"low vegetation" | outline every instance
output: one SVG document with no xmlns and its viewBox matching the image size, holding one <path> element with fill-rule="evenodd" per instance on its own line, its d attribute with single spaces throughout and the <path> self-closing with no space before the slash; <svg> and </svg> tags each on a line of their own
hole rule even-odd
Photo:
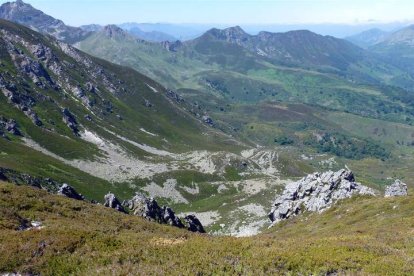
<svg viewBox="0 0 414 276">
<path fill-rule="evenodd" d="M 316 148 L 318 152 L 335 154 L 335 155 L 343 157 L 350 159 L 361 159 L 367 157 L 375 157 L 381 159 L 385 159 L 390 156 L 390 152 L 383 147 L 372 141 L 368 139 L 360 139 L 353 137 L 346 136 L 342 134 L 336 133 L 325 133 L 318 138 L 312 137 L 308 137 L 304 142 L 305 144 Z"/>
<path fill-rule="evenodd" d="M 309 214 L 283 223 L 272 228 L 265 233 L 251 238 L 216 237 L 193 234 L 182 230 L 145 221 L 141 218 L 122 214 L 110 209 L 49 194 L 43 191 L 24 186 L 18 187 L 10 184 L 0 183 L 0 272 L 15 272 L 47 275 L 142 274 L 199 275 L 224 274 L 291 274 L 314 275 L 334 273 L 354 274 L 409 275 L 414 269 L 414 241 L 412 234 L 414 227 L 414 197 L 388 198 L 357 197 L 343 202 L 322 214 Z M 26 221 L 41 221 L 42 229 L 17 230 Z"/>
</svg>

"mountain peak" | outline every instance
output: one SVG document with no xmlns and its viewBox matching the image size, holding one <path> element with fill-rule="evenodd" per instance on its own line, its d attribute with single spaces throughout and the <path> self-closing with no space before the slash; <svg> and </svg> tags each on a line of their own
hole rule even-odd
<svg viewBox="0 0 414 276">
<path fill-rule="evenodd" d="M 88 35 L 88 33 L 79 28 L 67 26 L 60 20 L 54 18 L 33 7 L 33 6 L 20 0 L 16 0 L 15 2 L 6 2 L 0 6 L 0 18 L 23 25 L 40 32 L 49 34 L 60 40 L 71 43 L 77 42 Z"/>
<path fill-rule="evenodd" d="M 243 35 L 247 34 L 241 27 L 237 25 L 238 26 L 235 26 L 224 29 L 224 31 L 231 33 L 237 34 L 241 34 Z"/>
<path fill-rule="evenodd" d="M 1 5 L 0 8 L 0 13 L 6 13 L 4 12 L 14 13 L 19 12 L 23 10 L 25 11 L 30 10 L 36 10 L 30 4 L 26 3 L 21 0 L 17 0 L 14 2 L 7 2 Z"/>
<path fill-rule="evenodd" d="M 231 27 L 224 29 L 220 29 L 214 28 L 206 32 L 205 35 L 214 37 L 215 38 L 220 40 L 224 40 L 228 42 L 239 44 L 242 42 L 247 40 L 250 36 L 250 35 L 245 32 L 240 26 L 233 26 L 235 27 Z"/>
<path fill-rule="evenodd" d="M 18 7 L 28 6 L 33 7 L 30 4 L 26 3 L 21 0 L 17 0 L 14 2 L 5 3 L 5 4 L 9 4 L 13 6 Z"/>
<path fill-rule="evenodd" d="M 118 37 L 126 37 L 127 35 L 126 31 L 125 31 L 116 25 L 110 24 L 112 25 L 108 25 L 103 28 L 103 31 L 105 35 L 111 38 Z"/>
</svg>

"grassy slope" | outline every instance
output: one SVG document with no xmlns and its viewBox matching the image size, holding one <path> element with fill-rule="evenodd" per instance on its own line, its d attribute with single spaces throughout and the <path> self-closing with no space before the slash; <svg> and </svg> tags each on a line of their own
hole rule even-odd
<svg viewBox="0 0 414 276">
<path fill-rule="evenodd" d="M 140 218 L 125 215 L 109 209 L 52 195 L 27 187 L 19 187 L 0 183 L 0 272 L 20 271 L 50 275 L 75 273 L 84 275 L 99 274 L 174 274 L 280 274 L 289 273 L 298 274 L 323 274 L 332 272 L 389 275 L 408 275 L 414 269 L 414 242 L 412 235 L 414 224 L 414 201 L 412 197 L 396 198 L 356 198 L 345 201 L 321 215 L 313 214 L 283 223 L 254 238 L 239 238 L 201 236 L 167 226 L 147 222 Z M 14 230 L 19 224 L 19 218 L 42 221 L 45 227 L 40 230 L 30 230 L 21 232 Z"/>
</svg>

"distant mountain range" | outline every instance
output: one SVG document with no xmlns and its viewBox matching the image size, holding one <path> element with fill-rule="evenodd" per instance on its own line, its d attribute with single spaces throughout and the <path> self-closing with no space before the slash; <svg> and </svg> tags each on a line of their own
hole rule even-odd
<svg viewBox="0 0 414 276">
<path fill-rule="evenodd" d="M 152 42 L 174 41 L 178 40 L 177 39 L 171 35 L 161 32 L 157 31 L 149 31 L 147 32 L 142 30 L 138 27 L 137 26 L 133 26 L 130 28 L 123 28 L 123 29 L 136 38 Z M 80 28 L 86 31 L 91 32 L 98 32 L 100 31 L 105 27 L 100 25 L 94 24 L 89 24 L 91 25 L 86 25 L 80 26 Z"/>
<path fill-rule="evenodd" d="M 80 26 L 80 28 L 88 32 L 95 32 L 99 31 L 103 29 L 103 26 L 102 26 L 98 24 L 90 24 L 88 25 L 84 25 Z"/>
<path fill-rule="evenodd" d="M 137 28 L 143 32 L 150 33 L 161 33 L 175 38 L 174 40 L 178 39 L 181 40 L 188 40 L 193 39 L 199 36 L 207 30 L 211 28 L 211 25 L 186 24 L 180 24 L 158 23 L 125 23 L 118 25 L 123 29 L 130 31 Z"/>
<path fill-rule="evenodd" d="M 193 41 L 196 44 L 205 43 L 213 41 L 223 41 L 240 46 L 255 54 L 282 64 L 298 65 L 303 66 L 311 66 L 340 68 L 345 70 L 350 64 L 362 59 L 365 53 L 357 47 L 343 40 L 328 36 L 322 36 L 306 30 L 292 31 L 284 33 L 279 33 L 261 32 L 257 35 L 250 35 L 237 26 L 237 27 L 228 28 L 223 30 L 213 29 Z"/>
<path fill-rule="evenodd" d="M 366 49 L 376 44 L 383 42 L 387 37 L 390 33 L 379 29 L 371 29 L 361 33 L 351 36 L 344 38 L 347 40 L 355 44 L 356 45 Z"/>
<path fill-rule="evenodd" d="M 138 38 L 141 39 L 148 41 L 155 42 L 171 41 L 175 41 L 178 40 L 174 37 L 165 33 L 156 31 L 145 32 L 140 29 L 141 28 L 135 27 L 128 30 L 129 33 Z"/>
<path fill-rule="evenodd" d="M 411 25 L 394 32 L 386 33 L 376 30 L 350 38 L 350 41 L 368 46 L 368 50 L 379 55 L 389 63 L 404 69 L 414 75 L 414 25 Z"/>
</svg>

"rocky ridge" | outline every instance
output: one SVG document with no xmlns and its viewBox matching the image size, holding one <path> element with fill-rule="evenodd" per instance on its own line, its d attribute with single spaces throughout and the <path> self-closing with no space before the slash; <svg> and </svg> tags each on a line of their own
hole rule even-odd
<svg viewBox="0 0 414 276">
<path fill-rule="evenodd" d="M 45 14 L 41 11 L 34 8 L 29 4 L 25 3 L 21 0 L 17 0 L 14 2 L 7 2 L 0 6 L 0 18 L 15 22 L 31 28 L 34 30 L 51 35 L 59 39 L 70 43 L 74 43 L 87 37 L 91 32 L 75 27 L 65 25 L 62 21 Z"/>
<path fill-rule="evenodd" d="M 336 172 L 329 171 L 324 173 L 314 173 L 307 176 L 296 182 L 289 183 L 281 195 L 277 197 L 273 204 L 271 211 L 268 215 L 270 220 L 275 224 L 281 221 L 305 212 L 321 212 L 329 208 L 339 200 L 351 197 L 355 195 L 375 195 L 374 190 L 355 182 L 354 174 L 348 169 L 343 169 Z"/>
<path fill-rule="evenodd" d="M 202 225 L 198 219 L 193 215 L 186 216 L 185 219 L 186 225 L 176 216 L 174 211 L 170 207 L 166 206 L 160 207 L 157 202 L 154 198 L 149 198 L 144 195 L 138 192 L 131 200 L 124 201 L 123 204 L 126 207 L 135 215 L 143 217 L 151 221 L 154 221 L 162 224 L 166 224 L 180 228 L 186 228 L 190 231 L 195 232 L 206 233 Z"/>
</svg>

